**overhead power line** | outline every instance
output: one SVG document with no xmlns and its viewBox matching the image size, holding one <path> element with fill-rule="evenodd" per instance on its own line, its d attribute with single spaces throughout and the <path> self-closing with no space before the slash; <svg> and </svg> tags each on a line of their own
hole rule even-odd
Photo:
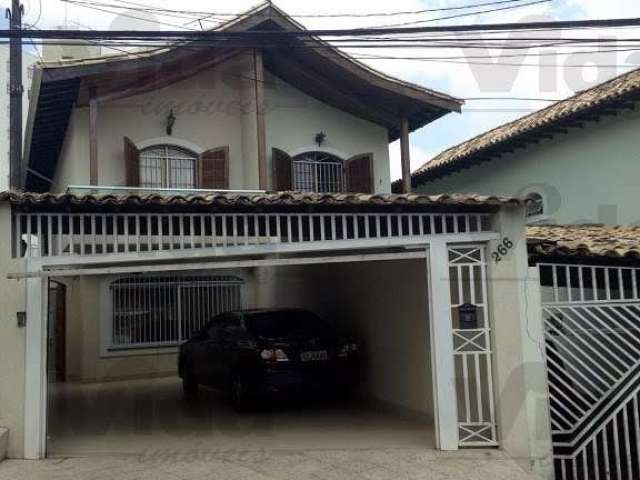
<svg viewBox="0 0 640 480">
<path fill-rule="evenodd" d="M 0 30 L 0 37 L 11 38 L 30 36 L 35 38 L 70 39 L 87 38 L 149 40 L 157 39 L 181 41 L 187 41 L 201 39 L 215 40 L 220 39 L 235 39 L 258 38 L 263 40 L 291 38 L 330 37 L 358 37 L 376 35 L 388 35 L 448 32 L 528 31 L 551 28 L 558 29 L 592 28 L 613 28 L 633 26 L 640 26 L 640 18 L 628 18 L 626 19 L 611 19 L 568 21 L 553 21 L 483 24 L 454 25 L 387 28 L 318 29 L 314 30 L 266 30 L 249 30 L 238 32 L 219 30 L 197 31 L 166 31 L 152 30 L 148 31 L 126 30 L 100 30 L 90 31 L 68 30 L 41 30 L 27 34 L 21 30 Z"/>
<path fill-rule="evenodd" d="M 391 24 L 379 25 L 371 28 L 384 28 L 408 26 L 445 20 L 449 20 L 464 17 L 481 15 L 501 11 L 517 9 L 551 2 L 551 0 L 535 0 L 529 2 L 489 9 L 463 13 L 422 20 L 417 20 Z"/>
<path fill-rule="evenodd" d="M 368 12 L 360 13 L 346 12 L 326 14 L 288 14 L 289 17 L 296 18 L 357 18 L 388 17 L 414 15 L 430 13 L 465 10 L 498 5 L 511 4 L 527 1 L 525 0 L 496 0 L 490 1 L 460 5 L 451 7 L 430 8 L 417 10 L 399 11 Z M 247 12 L 240 12 L 236 13 L 172 9 L 145 5 L 138 2 L 121 1 L 121 5 L 107 2 L 93 2 L 86 0 L 62 0 L 63 2 L 72 3 L 85 3 L 89 5 L 95 5 L 106 7 L 163 14 L 167 16 L 180 15 L 203 17 L 223 17 L 234 18 L 240 16 Z"/>
</svg>

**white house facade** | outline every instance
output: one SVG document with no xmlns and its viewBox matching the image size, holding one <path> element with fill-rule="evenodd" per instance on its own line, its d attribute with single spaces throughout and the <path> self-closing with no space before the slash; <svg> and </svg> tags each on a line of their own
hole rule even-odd
<svg viewBox="0 0 640 480">
<path fill-rule="evenodd" d="M 638 155 L 640 140 L 636 133 L 640 125 L 640 113 L 637 108 L 638 91 L 640 86 L 640 71 L 635 70 L 532 114 L 499 127 L 441 153 L 413 173 L 413 181 L 417 190 L 431 193 L 472 192 L 537 197 L 538 209 L 531 212 L 532 221 L 562 224 L 599 223 L 609 225 L 634 225 L 638 224 L 636 179 L 640 174 Z"/>
<path fill-rule="evenodd" d="M 543 365 L 535 322 L 537 303 L 528 301 L 526 284 L 538 285 L 527 264 L 524 203 L 518 198 L 488 195 L 390 194 L 388 143 L 461 106 L 459 100 L 373 72 L 323 45 L 303 55 L 256 47 L 233 52 L 222 48 L 170 49 L 159 53 L 43 65 L 35 73 L 24 168 L 25 192 L 0 193 L 0 222 L 4 236 L 1 261 L 0 302 L 11 319 L 0 326 L 1 425 L 10 429 L 8 452 L 10 457 L 35 459 L 91 452 L 130 453 L 189 445 L 195 435 L 206 449 L 236 445 L 238 436 L 228 424 L 213 433 L 205 428 L 225 413 L 223 406 L 198 422 L 188 422 L 193 408 L 176 396 L 177 348 L 214 315 L 229 310 L 283 306 L 308 308 L 357 337 L 363 361 L 359 396 L 379 406 L 374 420 L 352 419 L 375 442 L 387 441 L 371 427 L 379 418 L 392 425 L 389 445 L 401 440 L 437 450 L 484 447 L 488 456 L 508 455 L 524 468 L 551 479 L 551 444 L 545 371 L 524 365 Z M 271 4 L 264 4 L 224 28 L 296 31 L 301 28 Z M 286 444 L 276 421 L 268 439 L 249 437 L 256 449 Z M 303 426 L 295 440 L 316 447 L 319 419 Z M 140 433 L 139 416 L 160 410 L 158 424 Z M 99 410 L 79 423 L 75 415 L 90 398 Z M 144 389 L 144 406 L 129 387 L 117 391 L 118 382 L 133 382 Z M 410 416 L 414 437 L 404 437 L 397 412 Z M 172 408 L 158 410 L 162 398 L 171 398 Z M 181 411 L 187 424 L 174 421 Z M 344 448 L 367 446 L 357 442 Z"/>
</svg>

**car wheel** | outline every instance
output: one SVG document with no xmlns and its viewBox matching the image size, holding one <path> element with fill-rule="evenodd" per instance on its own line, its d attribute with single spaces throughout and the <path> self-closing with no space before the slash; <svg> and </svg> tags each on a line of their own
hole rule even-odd
<svg viewBox="0 0 640 480">
<path fill-rule="evenodd" d="M 253 400 L 248 382 L 240 375 L 236 375 L 231 379 L 230 390 L 230 395 L 231 401 L 235 409 L 239 411 L 246 411 L 252 406 Z"/>
<path fill-rule="evenodd" d="M 183 394 L 187 397 L 191 397 L 197 394 L 198 388 L 198 383 L 196 382 L 192 372 L 188 364 L 185 364 L 182 378 Z"/>
</svg>

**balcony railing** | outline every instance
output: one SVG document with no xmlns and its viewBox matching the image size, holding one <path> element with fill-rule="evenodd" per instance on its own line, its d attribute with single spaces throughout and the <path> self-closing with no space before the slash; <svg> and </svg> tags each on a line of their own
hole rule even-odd
<svg viewBox="0 0 640 480">
<path fill-rule="evenodd" d="M 293 162 L 293 186 L 294 190 L 308 192 L 337 193 L 345 191 L 344 172 L 344 168 L 341 162 L 299 160 Z"/>
<path fill-rule="evenodd" d="M 491 214 L 406 213 L 231 213 L 207 214 L 173 213 L 169 214 L 155 213 L 107 214 L 102 213 L 15 213 L 13 218 L 13 252 L 15 257 L 43 257 L 73 255 L 93 255 L 243 246 L 316 242 L 346 241 L 357 242 L 388 239 L 407 239 L 430 235 L 491 232 Z"/>
</svg>

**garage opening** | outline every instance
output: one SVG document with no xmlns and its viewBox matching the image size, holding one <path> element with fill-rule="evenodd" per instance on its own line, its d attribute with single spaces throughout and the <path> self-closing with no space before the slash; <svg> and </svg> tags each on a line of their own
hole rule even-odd
<svg viewBox="0 0 640 480">
<path fill-rule="evenodd" d="M 208 452 L 231 449 L 316 448 L 434 448 L 433 397 L 429 339 L 427 268 L 424 257 L 398 260 L 262 267 L 196 272 L 179 275 L 140 274 L 117 277 L 107 275 L 60 279 L 65 291 L 65 375 L 49 376 L 47 455 L 51 457 L 98 454 L 161 454 L 165 452 Z M 351 344 L 356 345 L 359 364 L 357 380 L 345 387 L 347 395 L 306 395 L 294 401 L 280 394 L 253 409 L 236 411 L 225 389 L 200 385 L 195 396 L 185 398 L 178 370 L 178 346 L 201 331 L 217 313 L 254 308 L 278 308 L 282 307 L 303 309 L 317 315 Z"/>
</svg>

